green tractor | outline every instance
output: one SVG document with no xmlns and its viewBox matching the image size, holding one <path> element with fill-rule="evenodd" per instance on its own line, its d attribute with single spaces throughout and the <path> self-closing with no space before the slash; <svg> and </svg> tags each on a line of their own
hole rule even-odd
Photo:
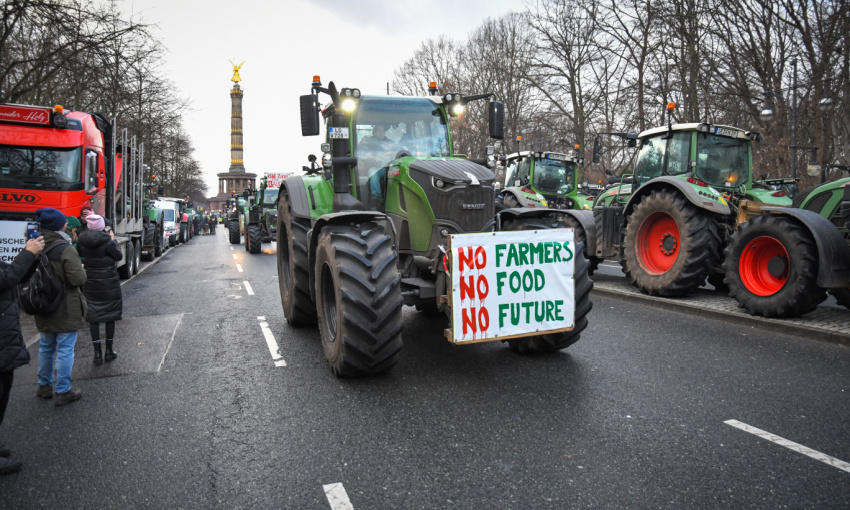
<svg viewBox="0 0 850 510">
<path fill-rule="evenodd" d="M 723 251 L 737 227 L 742 210 L 769 205 L 785 205 L 786 197 L 757 195 L 752 192 L 752 142 L 760 140 L 759 134 L 732 127 L 706 123 L 670 124 L 666 127 L 653 128 L 640 134 L 617 134 L 639 148 L 633 171 L 594 200 L 595 234 L 588 242 L 589 254 L 593 253 L 597 260 L 610 259 L 620 261 L 627 278 L 645 294 L 660 296 L 676 296 L 694 291 L 706 282 L 723 289 Z M 594 160 L 598 159 L 598 142 L 594 148 Z"/>
<path fill-rule="evenodd" d="M 294 327 L 318 325 L 325 356 L 337 376 L 359 376 L 383 372 L 395 365 L 402 345 L 402 305 L 414 306 L 423 314 L 452 314 L 447 293 L 451 285 L 446 248 L 454 234 L 484 232 L 498 236 L 501 230 L 543 230 L 564 225 L 559 213 L 545 208 L 515 208 L 495 214 L 494 173 L 480 161 L 453 153 L 449 122 L 470 101 L 489 99 L 489 133 L 492 138 L 502 139 L 504 109 L 491 93 L 469 96 L 452 93 L 438 96 L 434 85 L 426 97 L 362 96 L 357 88 L 338 91 L 332 82 L 325 89 L 316 77 L 309 95 L 301 96 L 302 135 L 313 136 L 324 132 L 321 163 L 311 154 L 304 175 L 283 179 L 278 200 L 277 235 L 277 260 L 282 307 L 288 323 Z M 520 352 L 549 352 L 562 349 L 577 341 L 587 322 L 592 284 L 585 271 L 586 261 L 578 254 L 575 259 L 575 327 L 570 331 L 528 335 L 507 340 L 510 348 Z M 329 94 L 331 102 L 321 111 L 318 93 Z M 323 130 L 320 125 L 320 111 L 326 123 Z"/>
<path fill-rule="evenodd" d="M 161 256 L 168 246 L 167 240 L 164 234 L 163 209 L 163 205 L 155 198 L 145 198 L 144 200 L 142 252 L 141 256 L 144 260 L 149 261 L 157 257 Z"/>
<path fill-rule="evenodd" d="M 726 253 L 725 270 L 730 293 L 747 312 L 753 315 L 787 318 L 801 315 L 815 309 L 826 297 L 827 291 L 834 295 L 839 304 L 850 308 L 850 202 L 850 178 L 845 178 L 810 188 L 796 195 L 791 208 L 762 207 L 759 214 L 746 221 L 733 236 Z"/>
<path fill-rule="evenodd" d="M 234 194 L 230 201 L 229 207 L 225 212 L 223 216 L 225 226 L 228 230 L 229 240 L 230 244 L 240 244 L 240 237 L 242 233 L 242 213 L 239 211 L 243 211 L 246 203 L 246 198 L 241 195 L 237 196 Z"/>
<path fill-rule="evenodd" d="M 245 194 L 245 202 L 240 215 L 240 224 L 245 235 L 245 249 L 252 254 L 262 253 L 262 243 L 276 240 L 277 218 L 277 201 L 279 189 L 267 187 L 267 181 L 264 176 L 259 190 L 252 190 Z"/>
</svg>

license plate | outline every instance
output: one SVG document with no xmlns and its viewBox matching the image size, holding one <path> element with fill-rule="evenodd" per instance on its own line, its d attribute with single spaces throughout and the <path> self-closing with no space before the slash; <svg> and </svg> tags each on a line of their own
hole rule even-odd
<svg viewBox="0 0 850 510">
<path fill-rule="evenodd" d="M 329 139 L 349 139 L 349 128 L 342 128 L 338 127 L 336 128 L 329 128 Z"/>
<path fill-rule="evenodd" d="M 721 128 L 716 128 L 715 130 L 715 134 L 718 135 L 730 137 L 734 137 L 733 138 L 737 137 L 738 133 L 736 130 Z"/>
</svg>

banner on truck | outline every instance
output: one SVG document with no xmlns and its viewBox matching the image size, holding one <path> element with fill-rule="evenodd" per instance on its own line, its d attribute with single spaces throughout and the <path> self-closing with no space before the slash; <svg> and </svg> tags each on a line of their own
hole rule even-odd
<svg viewBox="0 0 850 510">
<path fill-rule="evenodd" d="M 466 343 L 499 340 L 568 330 L 574 327 L 575 291 L 574 269 L 575 265 L 574 233 L 571 229 L 466 234 L 449 236 L 449 257 L 451 261 L 452 343 Z"/>
<path fill-rule="evenodd" d="M 26 231 L 28 222 L 24 221 L 0 221 L 0 260 L 9 263 L 26 247 Z"/>
<path fill-rule="evenodd" d="M 287 173 L 266 173 L 267 183 L 267 187 L 272 188 L 280 188 L 281 184 L 284 179 L 294 175 L 294 173 L 291 172 Z"/>
</svg>

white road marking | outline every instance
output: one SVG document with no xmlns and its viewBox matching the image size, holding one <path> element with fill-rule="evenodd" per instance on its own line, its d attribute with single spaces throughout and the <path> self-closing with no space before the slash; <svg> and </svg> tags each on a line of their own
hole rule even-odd
<svg viewBox="0 0 850 510">
<path fill-rule="evenodd" d="M 232 252 L 234 249 L 231 245 L 230 248 Z"/>
<path fill-rule="evenodd" d="M 270 329 L 267 322 L 265 320 L 265 316 L 260 316 L 256 317 L 261 321 L 260 326 L 273 359 L 276 366 L 286 366 L 286 362 L 282 357 L 280 353 L 279 346 Z"/>
<path fill-rule="evenodd" d="M 243 272 L 243 268 L 242 267 L 240 264 L 236 264 L 238 271 L 239 272 Z"/>
<path fill-rule="evenodd" d="M 157 373 L 160 373 L 161 369 L 163 365 L 167 355 L 169 352 L 175 338 L 177 329 L 178 329 L 182 321 L 182 319 L 185 313 L 181 313 L 179 318 L 172 333 L 172 335 L 168 345 L 165 351 L 157 369 Z"/>
<path fill-rule="evenodd" d="M 332 510 L 353 510 L 353 507 L 344 488 L 342 483 L 326 484 L 323 487 L 326 496 L 330 504 Z"/>
<path fill-rule="evenodd" d="M 245 287 L 248 294 L 249 295 L 254 295 L 254 292 L 249 282 L 247 281 L 243 281 L 243 283 Z"/>
<path fill-rule="evenodd" d="M 729 420 L 724 422 L 729 425 L 775 443 L 782 446 L 815 459 L 842 470 L 846 472 L 850 472 L 850 464 L 825 454 L 819 452 L 776 435 L 735 420 Z"/>
<path fill-rule="evenodd" d="M 234 260 L 238 259 L 237 258 L 236 254 L 234 254 L 236 253 L 232 254 Z"/>
</svg>

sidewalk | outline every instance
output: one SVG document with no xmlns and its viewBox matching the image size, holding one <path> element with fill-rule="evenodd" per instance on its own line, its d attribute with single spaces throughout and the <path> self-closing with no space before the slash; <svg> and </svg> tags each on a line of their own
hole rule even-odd
<svg viewBox="0 0 850 510">
<path fill-rule="evenodd" d="M 850 310 L 842 308 L 821 307 L 801 317 L 790 319 L 769 319 L 748 315 L 733 298 L 719 292 L 701 289 L 694 294 L 682 297 L 671 298 L 653 297 L 643 294 L 636 288 L 628 284 L 626 278 L 601 274 L 597 274 L 593 276 L 594 286 L 593 292 L 621 299 L 648 304 L 663 309 L 723 320 L 731 323 L 763 330 L 800 335 L 811 339 L 846 345 L 850 345 Z"/>
</svg>

